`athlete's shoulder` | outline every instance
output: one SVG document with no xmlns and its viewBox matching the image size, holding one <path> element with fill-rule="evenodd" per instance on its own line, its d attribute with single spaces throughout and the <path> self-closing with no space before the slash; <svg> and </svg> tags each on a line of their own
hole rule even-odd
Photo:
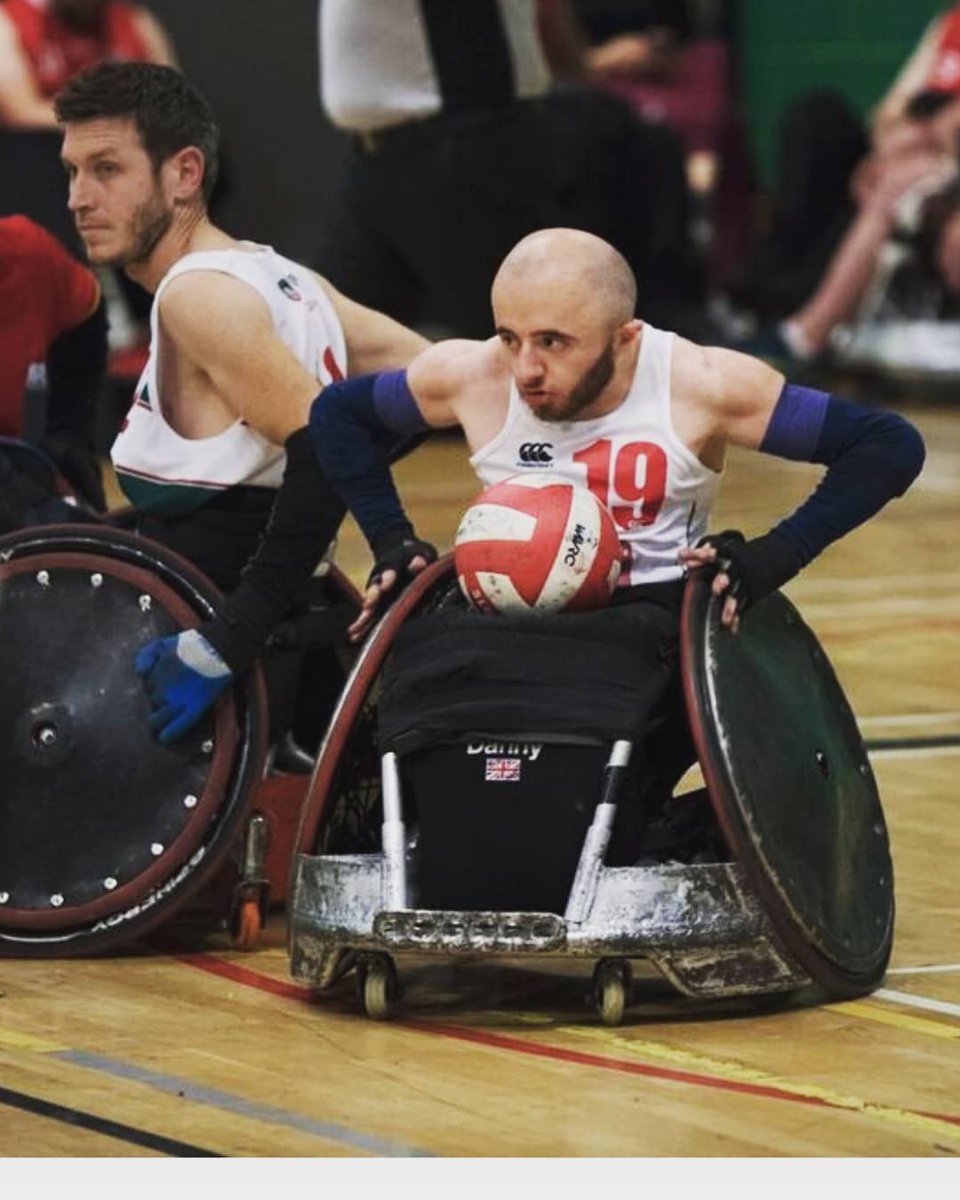
<svg viewBox="0 0 960 1200">
<path fill-rule="evenodd" d="M 674 399 L 692 401 L 711 407 L 744 404 L 749 405 L 758 394 L 766 394 L 783 383 L 782 375 L 763 361 L 742 352 L 724 347 L 699 345 L 676 334 L 672 368 L 671 388 Z"/>
<path fill-rule="evenodd" d="M 508 379 L 508 371 L 496 337 L 483 341 L 460 339 L 449 339 L 432 344 L 420 353 L 408 369 L 408 378 L 412 389 L 419 395 L 453 398 Z"/>
</svg>

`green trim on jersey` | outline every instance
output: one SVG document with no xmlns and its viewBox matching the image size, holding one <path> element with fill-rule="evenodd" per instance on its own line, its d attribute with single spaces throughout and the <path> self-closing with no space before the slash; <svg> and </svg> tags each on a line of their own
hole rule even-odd
<svg viewBox="0 0 960 1200">
<path fill-rule="evenodd" d="M 118 469 L 116 473 L 119 485 L 130 503 L 139 509 L 171 516 L 177 516 L 196 511 L 227 489 L 147 480 Z"/>
</svg>

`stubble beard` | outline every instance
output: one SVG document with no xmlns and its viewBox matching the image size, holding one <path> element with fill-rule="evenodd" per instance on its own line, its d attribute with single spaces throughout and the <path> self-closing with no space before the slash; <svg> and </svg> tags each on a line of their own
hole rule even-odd
<svg viewBox="0 0 960 1200">
<path fill-rule="evenodd" d="M 171 227 L 173 220 L 173 210 L 164 203 L 162 196 L 156 194 L 136 208 L 131 225 L 131 243 L 127 249 L 109 258 L 102 260 L 98 265 L 127 268 L 135 267 L 145 262 L 151 255 L 160 241 Z"/>
<path fill-rule="evenodd" d="M 611 340 L 592 365 L 588 367 L 571 389 L 566 400 L 557 404 L 544 406 L 538 409 L 536 414 L 539 419 L 549 422 L 564 422 L 573 420 L 585 409 L 594 403 L 611 381 L 615 370 L 615 361 L 613 344 Z"/>
</svg>

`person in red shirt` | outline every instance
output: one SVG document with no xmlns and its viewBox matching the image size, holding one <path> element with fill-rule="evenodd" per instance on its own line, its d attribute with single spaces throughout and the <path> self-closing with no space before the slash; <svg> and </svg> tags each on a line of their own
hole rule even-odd
<svg viewBox="0 0 960 1200">
<path fill-rule="evenodd" d="M 73 258 L 53 236 L 23 215 L 0 218 L 0 437 L 19 439 L 24 431 L 26 393 L 30 390 L 46 391 L 46 426 L 40 444 L 81 498 L 101 512 L 105 506 L 99 462 L 89 442 L 89 427 L 106 368 L 106 325 L 99 284 L 91 271 Z"/>
<path fill-rule="evenodd" d="M 103 61 L 143 61 L 176 66 L 172 43 L 158 20 L 143 7 L 105 0 L 1 0 L 0 5 L 0 125 L 9 128 L 56 128 L 52 99 L 78 73 Z"/>
</svg>

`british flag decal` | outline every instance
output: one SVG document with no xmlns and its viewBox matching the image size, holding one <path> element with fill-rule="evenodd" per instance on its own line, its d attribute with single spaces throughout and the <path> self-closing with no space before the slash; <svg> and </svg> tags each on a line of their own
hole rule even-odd
<svg viewBox="0 0 960 1200">
<path fill-rule="evenodd" d="M 486 758 L 485 763 L 485 781 L 506 782 L 519 782 L 521 777 L 521 758 Z"/>
</svg>

